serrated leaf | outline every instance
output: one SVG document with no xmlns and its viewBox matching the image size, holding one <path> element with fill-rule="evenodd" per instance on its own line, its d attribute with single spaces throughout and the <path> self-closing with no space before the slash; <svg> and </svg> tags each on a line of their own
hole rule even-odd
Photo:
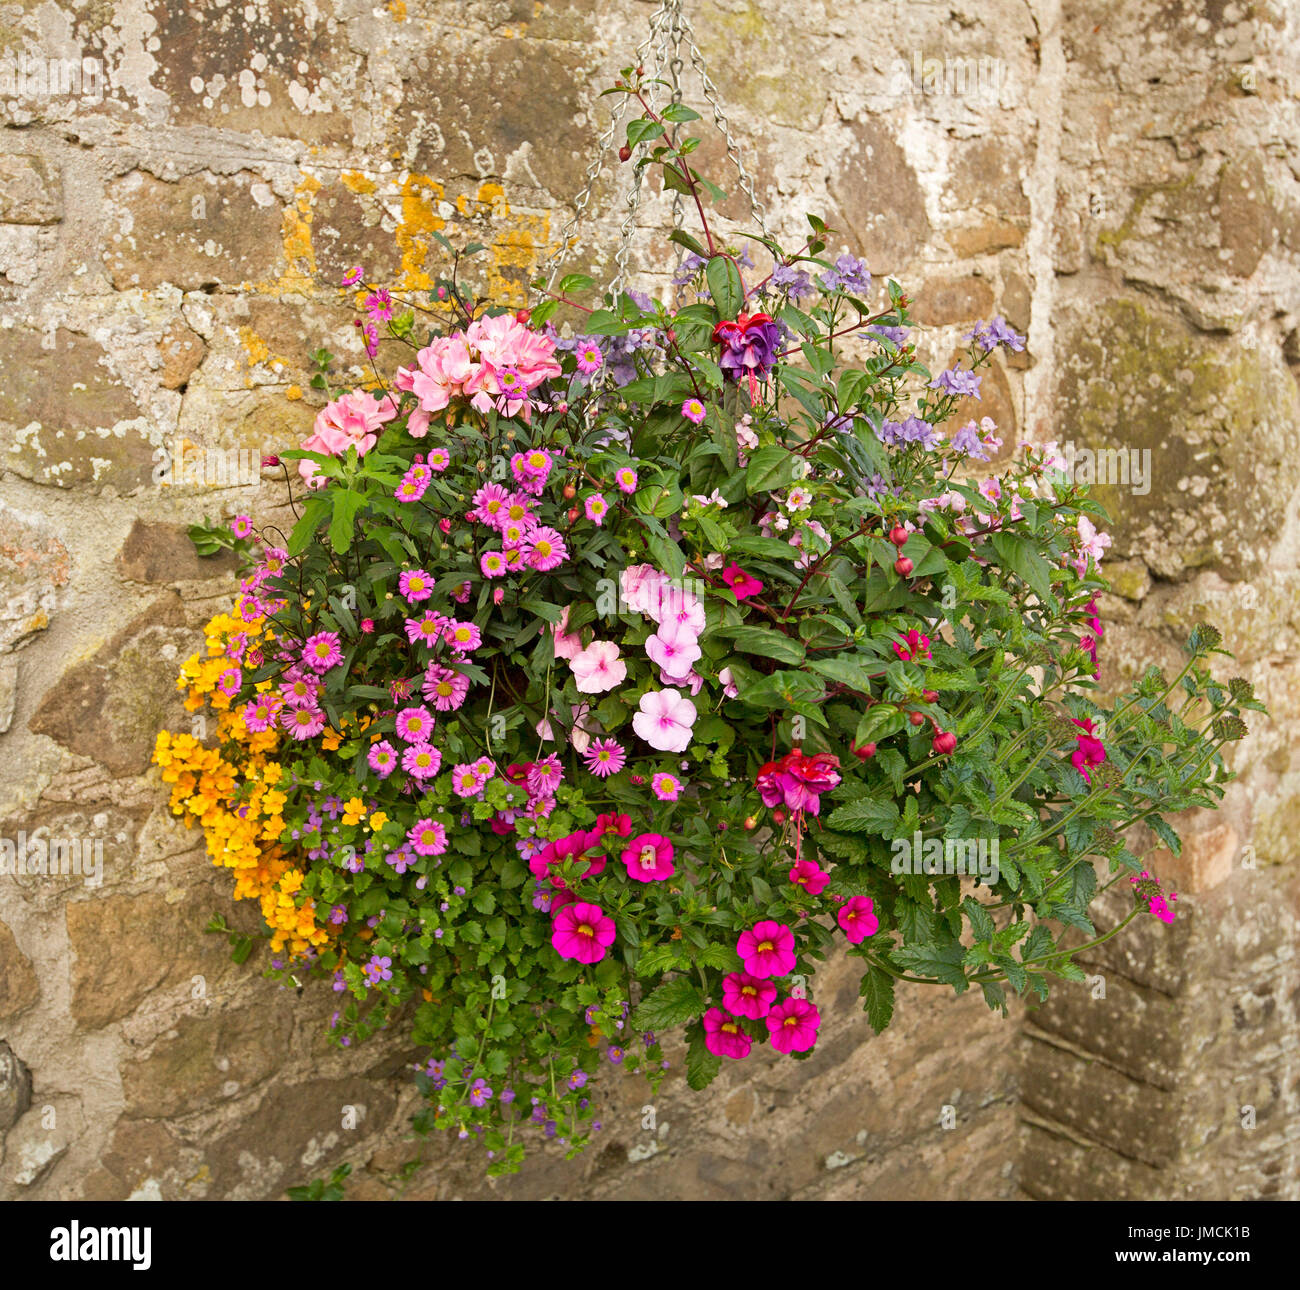
<svg viewBox="0 0 1300 1290">
<path fill-rule="evenodd" d="M 869 966 L 861 981 L 859 991 L 868 1020 L 876 1034 L 881 1033 L 891 1022 L 895 1006 L 894 987 L 894 978 L 874 964 Z"/>
<path fill-rule="evenodd" d="M 868 797 L 858 799 L 836 808 L 826 820 L 827 827 L 846 833 L 864 833 L 886 836 L 897 832 L 899 825 L 898 807 L 892 802 Z"/>
<path fill-rule="evenodd" d="M 664 982 L 638 1005 L 631 1022 L 636 1029 L 658 1031 L 682 1024 L 701 1015 L 704 1009 L 704 1001 L 697 986 L 686 976 L 678 976 Z"/>
</svg>

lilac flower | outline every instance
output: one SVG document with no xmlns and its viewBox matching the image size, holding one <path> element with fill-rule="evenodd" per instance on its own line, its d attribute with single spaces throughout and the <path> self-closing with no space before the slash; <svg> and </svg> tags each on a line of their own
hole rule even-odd
<svg viewBox="0 0 1300 1290">
<path fill-rule="evenodd" d="M 930 388 L 941 388 L 948 394 L 956 396 L 969 395 L 979 399 L 981 377 L 972 371 L 959 368 L 953 368 L 940 373 L 930 384 Z"/>
<path fill-rule="evenodd" d="M 688 285 L 704 266 L 706 262 L 704 258 L 692 252 L 687 252 L 677 273 L 671 280 L 672 285 L 680 287 Z"/>
<path fill-rule="evenodd" d="M 777 264 L 774 268 L 770 277 L 770 284 L 773 288 L 785 290 L 791 299 L 796 300 L 815 294 L 815 289 L 807 273 L 793 265 Z"/>
<path fill-rule="evenodd" d="M 1021 352 L 1024 348 L 1025 337 L 1020 335 L 1007 325 L 1002 316 L 998 316 L 986 325 L 982 320 L 963 338 L 977 342 L 985 352 L 991 351 L 997 344 L 1001 343 L 1014 352 Z"/>
<path fill-rule="evenodd" d="M 836 259 L 835 267 L 821 275 L 818 280 L 827 292 L 842 291 L 863 295 L 870 290 L 871 276 L 864 263 L 851 255 L 845 254 Z"/>
<path fill-rule="evenodd" d="M 874 334 L 883 338 L 900 348 L 906 344 L 911 329 L 904 327 L 896 327 L 880 325 L 874 325 L 868 329 L 868 334 Z"/>
</svg>

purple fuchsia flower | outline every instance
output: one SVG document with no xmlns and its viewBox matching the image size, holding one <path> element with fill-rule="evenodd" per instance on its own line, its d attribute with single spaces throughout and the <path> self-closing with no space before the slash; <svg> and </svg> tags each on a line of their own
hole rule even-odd
<svg viewBox="0 0 1300 1290">
<path fill-rule="evenodd" d="M 746 376 L 763 380 L 774 364 L 780 335 L 778 326 L 767 314 L 757 313 L 753 315 L 742 314 L 734 321 L 724 321 L 717 324 L 713 332 L 713 341 L 721 347 L 719 366 L 729 380 L 735 382 Z"/>
<path fill-rule="evenodd" d="M 837 920 L 851 944 L 857 944 L 878 931 L 879 922 L 873 911 L 873 901 L 867 896 L 854 896 L 842 905 L 837 914 Z"/>
<path fill-rule="evenodd" d="M 773 1048 L 784 1053 L 809 1051 L 815 1044 L 820 1020 L 819 1010 L 807 1000 L 791 997 L 776 1005 L 768 1015 L 766 1021 Z"/>
<path fill-rule="evenodd" d="M 665 881 L 675 873 L 674 858 L 674 849 L 669 839 L 660 834 L 645 833 L 633 838 L 622 852 L 620 858 L 626 867 L 630 878 L 643 883 Z"/>
<path fill-rule="evenodd" d="M 424 569 L 416 569 L 402 572 L 399 577 L 399 591 L 408 602 L 417 604 L 429 599 L 433 592 L 434 580 Z"/>
<path fill-rule="evenodd" d="M 523 550 L 528 566 L 539 572 L 549 572 L 557 567 L 568 558 L 568 552 L 563 539 L 556 530 L 548 526 L 539 526 L 528 534 Z"/>
<path fill-rule="evenodd" d="M 644 693 L 639 700 L 639 710 L 633 717 L 633 726 L 636 734 L 660 752 L 683 753 L 690 744 L 691 734 L 697 715 L 695 705 L 675 688 L 669 687 L 662 690 Z"/>
<path fill-rule="evenodd" d="M 371 769 L 382 779 L 386 778 L 397 768 L 398 762 L 396 750 L 387 740 L 381 740 L 370 747 L 367 756 L 367 761 Z"/>
<path fill-rule="evenodd" d="M 419 856 L 439 856 L 447 850 L 447 835 L 445 825 L 427 816 L 416 821 L 408 831 L 407 840 L 413 851 Z"/>
<path fill-rule="evenodd" d="M 325 713 L 319 709 L 311 707 L 285 707 L 280 716 L 281 725 L 293 738 L 301 740 L 314 737 L 320 734 L 325 726 Z"/>
<path fill-rule="evenodd" d="M 621 771 L 626 764 L 626 753 L 618 741 L 611 738 L 593 740 L 584 756 L 585 764 L 590 773 L 600 778 L 606 778 Z"/>
<path fill-rule="evenodd" d="M 318 674 L 337 666 L 342 660 L 339 632 L 323 631 L 312 636 L 306 641 L 301 656 L 304 664 Z"/>
<path fill-rule="evenodd" d="M 763 920 L 740 934 L 737 947 L 746 974 L 763 979 L 788 975 L 795 968 L 794 935 L 790 928 L 773 920 Z"/>
<path fill-rule="evenodd" d="M 422 687 L 423 696 L 440 712 L 451 711 L 459 708 L 464 702 L 470 686 L 469 677 L 442 665 L 433 663 L 426 670 Z"/>
<path fill-rule="evenodd" d="M 752 1045 L 752 1039 L 741 1027 L 734 1016 L 716 1006 L 707 1010 L 703 1016 L 705 1046 L 710 1053 L 734 1059 L 743 1059 L 749 1055 Z"/>
<path fill-rule="evenodd" d="M 604 958 L 609 946 L 613 944 L 616 936 L 616 926 L 614 920 L 606 915 L 598 905 L 578 901 L 566 905 L 555 917 L 552 926 L 552 946 L 561 957 L 587 964 L 595 963 Z"/>
<path fill-rule="evenodd" d="M 455 653 L 463 655 L 480 647 L 482 643 L 481 633 L 477 625 L 471 622 L 450 620 L 444 625 L 443 638 Z"/>
<path fill-rule="evenodd" d="M 425 706 L 407 707 L 397 714 L 395 724 L 397 736 L 409 744 L 427 742 L 431 736 L 435 725 L 435 719 Z"/>
<path fill-rule="evenodd" d="M 441 753 L 429 743 L 416 743 L 409 746 L 404 752 L 402 758 L 402 768 L 416 780 L 426 780 L 436 775 L 441 765 Z"/>
<path fill-rule="evenodd" d="M 778 991 L 774 982 L 743 972 L 733 972 L 723 978 L 723 1007 L 733 1015 L 758 1020 L 767 1015 L 776 999 Z"/>
</svg>

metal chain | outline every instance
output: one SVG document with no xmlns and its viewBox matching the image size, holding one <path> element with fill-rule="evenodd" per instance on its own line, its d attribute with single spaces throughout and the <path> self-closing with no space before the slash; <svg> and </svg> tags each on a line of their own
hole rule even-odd
<svg viewBox="0 0 1300 1290">
<path fill-rule="evenodd" d="M 681 50 L 685 43 L 717 127 L 726 143 L 726 156 L 735 167 L 753 216 L 763 236 L 769 236 L 764 209 L 721 104 L 718 91 L 708 72 L 692 27 L 683 11 L 683 0 L 665 0 L 651 17 L 649 33 L 636 50 L 636 67 L 645 66 L 647 53 L 654 47 L 653 70 L 669 74 L 672 104 L 683 101 L 682 73 L 685 66 Z M 599 138 L 596 154 L 586 170 L 584 187 L 575 201 L 574 214 L 562 228 L 558 245 L 543 265 L 539 275 L 546 275 L 549 290 L 593 195 L 631 98 L 624 94 L 613 111 L 608 129 Z M 623 199 L 627 211 L 620 227 L 620 242 L 615 256 L 616 272 L 610 289 L 616 298 L 623 291 L 640 202 L 644 167 L 637 164 L 646 154 L 648 143 L 637 144 L 631 163 L 633 175 Z M 684 206 L 682 194 L 674 192 L 672 204 L 672 228 L 681 228 Z M 652 106 L 657 106 L 661 87 L 652 85 L 646 90 Z M 678 245 L 675 261 L 680 268 L 684 251 Z"/>
</svg>

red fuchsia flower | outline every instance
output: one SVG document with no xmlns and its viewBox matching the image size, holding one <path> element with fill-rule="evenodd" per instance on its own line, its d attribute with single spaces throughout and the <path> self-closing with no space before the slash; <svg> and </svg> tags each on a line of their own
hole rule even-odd
<svg viewBox="0 0 1300 1290">
<path fill-rule="evenodd" d="M 819 896 L 831 878 L 815 861 L 802 859 L 797 861 L 789 872 L 789 879 L 794 885 L 799 886 L 811 896 Z"/>
<path fill-rule="evenodd" d="M 1071 756 L 1071 762 L 1087 783 L 1091 785 L 1090 767 L 1104 763 L 1106 759 L 1106 753 L 1102 741 L 1093 735 L 1094 726 L 1091 719 L 1075 719 L 1071 721 L 1084 732 L 1077 735 L 1078 746 Z"/>
<path fill-rule="evenodd" d="M 819 814 L 821 794 L 840 784 L 839 759 L 830 754 L 803 755 L 800 749 L 794 749 L 777 762 L 768 762 L 758 772 L 755 782 L 765 805 L 770 808 L 783 804 L 792 811 Z"/>
<path fill-rule="evenodd" d="M 854 896 L 844 903 L 838 911 L 837 920 L 840 926 L 845 932 L 850 943 L 857 944 L 878 931 L 879 922 L 873 911 L 873 901 L 867 896 Z"/>
<path fill-rule="evenodd" d="M 441 753 L 429 743 L 415 743 L 406 749 L 402 757 L 402 768 L 416 780 L 426 780 L 435 776 L 441 766 Z"/>
<path fill-rule="evenodd" d="M 617 740 L 608 738 L 593 740 L 584 756 L 584 761 L 589 772 L 601 779 L 620 772 L 626 764 L 626 753 Z"/>
<path fill-rule="evenodd" d="M 746 572 L 733 562 L 722 570 L 721 576 L 738 601 L 757 595 L 763 590 L 764 585 L 761 580 Z"/>
<path fill-rule="evenodd" d="M 706 1049 L 714 1055 L 736 1059 L 743 1059 L 749 1055 L 752 1045 L 752 1039 L 740 1026 L 733 1016 L 719 1008 L 714 1007 L 707 1010 L 702 1018 Z"/>
<path fill-rule="evenodd" d="M 435 856 L 443 854 L 447 849 L 447 836 L 445 826 L 441 823 L 428 817 L 419 819 L 407 832 L 407 839 L 412 849 L 420 856 Z"/>
<path fill-rule="evenodd" d="M 647 833 L 639 835 L 631 841 L 620 857 L 627 868 L 629 877 L 640 882 L 664 881 L 673 876 L 675 869 L 673 861 L 674 849 L 671 842 L 664 835 Z"/>
<path fill-rule="evenodd" d="M 773 1048 L 782 1053 L 809 1051 L 816 1043 L 820 1017 L 818 1010 L 808 1000 L 791 997 L 776 1005 L 766 1018 Z"/>
<path fill-rule="evenodd" d="M 469 677 L 434 662 L 427 667 L 422 685 L 422 693 L 426 700 L 432 703 L 436 711 L 450 711 L 459 708 L 463 703 L 470 687 Z"/>
<path fill-rule="evenodd" d="M 561 957 L 587 964 L 595 963 L 604 958 L 609 946 L 613 944 L 616 936 L 616 923 L 597 906 L 583 901 L 565 905 L 554 919 L 552 927 L 552 946 Z"/>
<path fill-rule="evenodd" d="M 928 659 L 931 657 L 930 648 L 931 642 L 928 636 L 914 629 L 907 632 L 904 645 L 897 642 L 893 642 L 893 648 L 898 658 L 908 663 L 921 655 Z"/>
<path fill-rule="evenodd" d="M 777 996 L 777 987 L 773 982 L 742 972 L 734 972 L 722 978 L 723 1007 L 735 1016 L 760 1019 L 768 1014 Z"/>
<path fill-rule="evenodd" d="M 326 631 L 313 635 L 306 641 L 302 653 L 302 661 L 317 674 L 322 673 L 338 665 L 342 660 L 339 633 Z"/>
<path fill-rule="evenodd" d="M 750 315 L 740 314 L 735 321 L 722 321 L 715 326 L 712 337 L 722 350 L 719 360 L 719 366 L 731 381 L 739 381 L 743 375 L 763 379 L 774 364 L 780 331 L 770 316 L 763 312 Z"/>
<path fill-rule="evenodd" d="M 737 946 L 746 973 L 759 978 L 787 976 L 795 968 L 794 935 L 790 928 L 773 920 L 764 920 L 741 933 Z"/>
</svg>

